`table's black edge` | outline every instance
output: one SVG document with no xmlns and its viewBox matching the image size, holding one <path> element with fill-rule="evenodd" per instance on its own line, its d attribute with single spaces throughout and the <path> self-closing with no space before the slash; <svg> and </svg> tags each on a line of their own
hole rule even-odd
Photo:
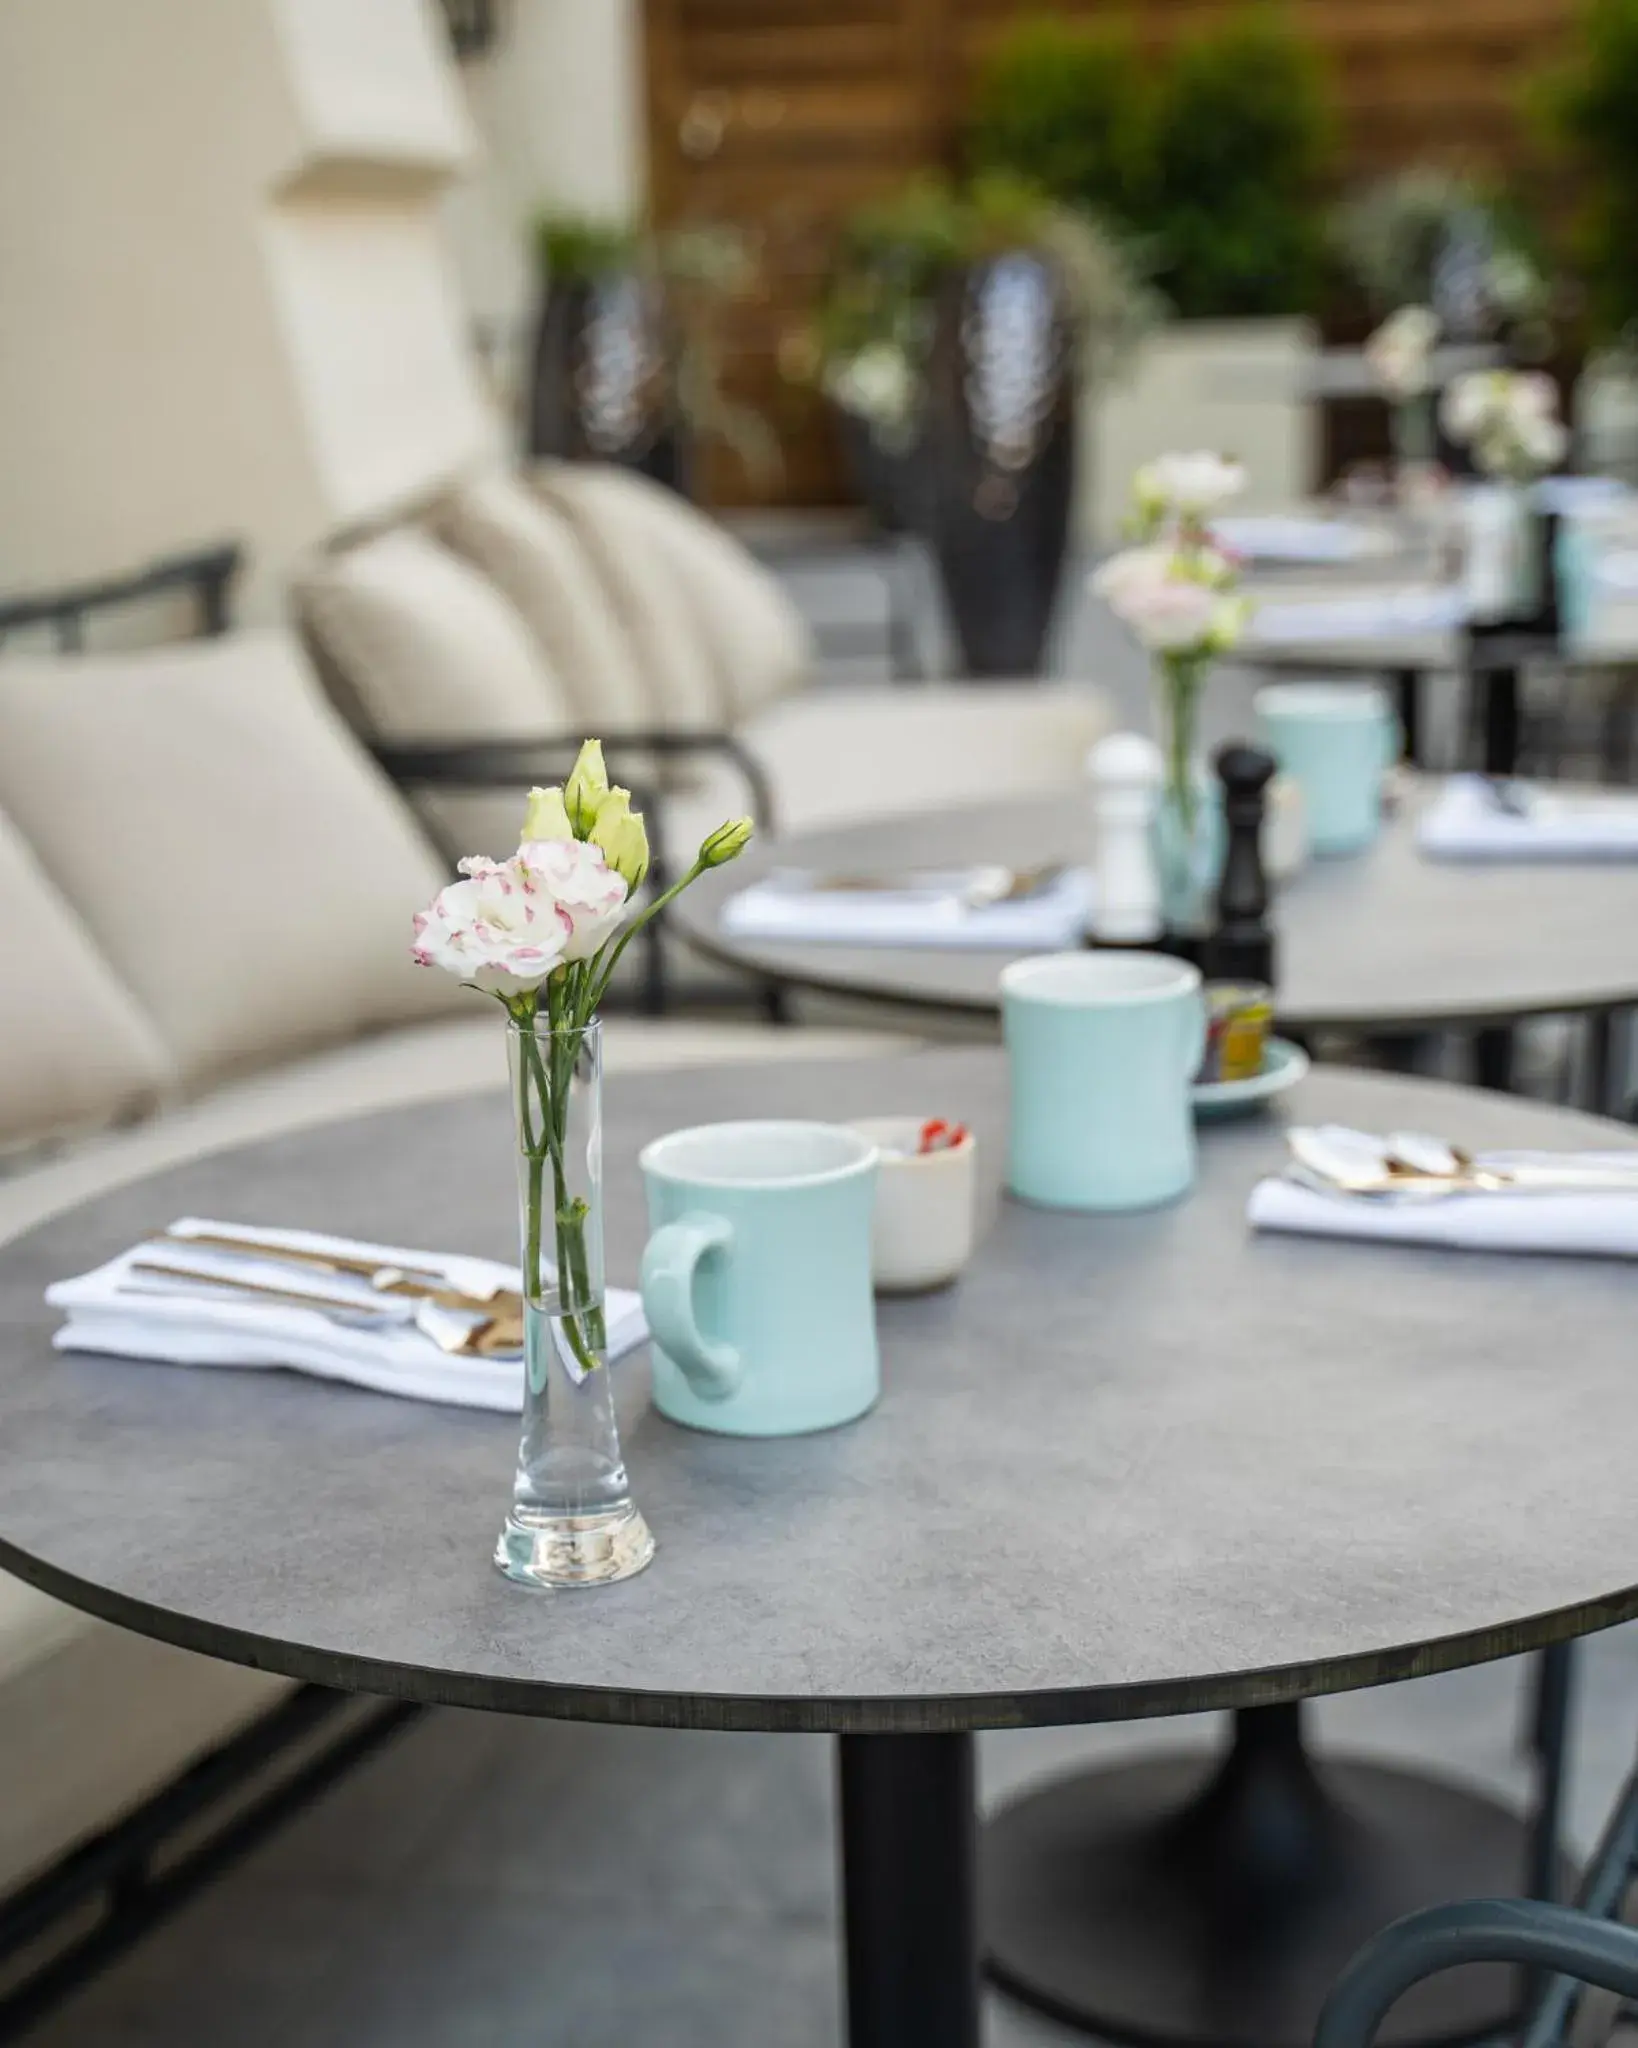
<svg viewBox="0 0 1638 2048">
<path fill-rule="evenodd" d="M 703 1731 L 835 1734 L 936 1734 L 1133 1720 L 1260 1706 L 1392 1683 L 1529 1652 L 1638 1618 L 1638 1585 L 1494 1627 L 1379 1650 L 1258 1670 L 1100 1687 L 1045 1688 L 1016 1693 L 803 1697 L 658 1691 L 570 1685 L 542 1680 L 470 1673 L 325 1650 L 212 1622 L 123 1594 L 59 1568 L 0 1537 L 0 1569 L 85 1613 L 172 1646 L 275 1675 L 367 1695 L 530 1717 Z M 597 1599 L 596 1589 L 555 1594 L 516 1592 L 519 1599 Z"/>
<path fill-rule="evenodd" d="M 1275 1028 L 1302 1034 L 1329 1031 L 1372 1037 L 1396 1037 L 1448 1030 L 1457 1032 L 1510 1026 L 1541 1018 L 1594 1016 L 1631 1007 L 1638 1001 L 1638 986 L 1526 1004 L 1479 1005 L 1414 1012 L 1357 1014 L 1316 1011 L 1294 1014 L 1280 1009 L 1277 989 Z M 784 989 L 846 1000 L 900 1014 L 1000 1021 L 999 997 L 957 998 L 870 986 L 811 967 L 796 968 L 747 955 L 716 936 L 714 930 L 678 916 L 675 927 L 686 945 L 703 957 L 754 981 L 771 982 Z"/>
</svg>

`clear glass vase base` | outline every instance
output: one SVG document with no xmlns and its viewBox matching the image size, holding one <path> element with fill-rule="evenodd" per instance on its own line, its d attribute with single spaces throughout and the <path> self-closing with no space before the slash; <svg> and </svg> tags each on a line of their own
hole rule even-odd
<svg viewBox="0 0 1638 2048">
<path fill-rule="evenodd" d="M 495 1568 L 515 1583 L 545 1589 L 581 1587 L 613 1583 L 636 1575 L 652 1561 L 656 1541 L 636 1506 L 628 1504 L 600 1513 L 554 1516 L 511 1512 L 505 1521 L 494 1552 Z"/>
</svg>

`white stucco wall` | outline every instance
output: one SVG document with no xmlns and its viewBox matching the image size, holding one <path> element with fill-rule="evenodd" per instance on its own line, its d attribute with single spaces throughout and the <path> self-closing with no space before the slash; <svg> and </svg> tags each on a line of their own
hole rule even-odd
<svg viewBox="0 0 1638 2048">
<path fill-rule="evenodd" d="M 536 288 L 529 250 L 529 222 L 544 208 L 620 220 L 642 213 L 647 195 L 640 0 L 513 0 L 502 12 L 503 36 L 490 52 L 460 67 L 468 112 L 480 146 L 480 161 L 445 196 L 445 224 L 453 259 L 471 315 L 504 346 L 515 347 L 532 313 Z"/>
<path fill-rule="evenodd" d="M 0 592 L 120 572 L 182 546 L 238 537 L 252 555 L 240 615 L 276 616 L 292 560 L 339 526 L 381 515 L 479 457 L 493 437 L 438 226 L 436 198 L 469 153 L 467 117 L 429 0 L 0 0 Z"/>
</svg>

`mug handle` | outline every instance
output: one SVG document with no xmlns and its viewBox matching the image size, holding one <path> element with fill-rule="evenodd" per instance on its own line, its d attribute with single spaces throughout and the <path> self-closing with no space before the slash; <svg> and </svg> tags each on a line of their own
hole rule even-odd
<svg viewBox="0 0 1638 2048">
<path fill-rule="evenodd" d="M 694 1277 L 700 1262 L 708 1253 L 732 1248 L 733 1227 L 723 1218 L 704 1213 L 688 1215 L 662 1226 L 651 1236 L 643 1256 L 639 1286 L 652 1338 L 683 1373 L 692 1391 L 703 1400 L 725 1400 L 737 1390 L 743 1380 L 743 1357 L 736 1347 L 709 1339 L 699 1329 L 693 1306 Z"/>
</svg>

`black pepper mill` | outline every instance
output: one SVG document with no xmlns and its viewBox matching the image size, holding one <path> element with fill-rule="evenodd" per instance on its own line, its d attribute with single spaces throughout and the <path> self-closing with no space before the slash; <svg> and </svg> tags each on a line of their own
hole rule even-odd
<svg viewBox="0 0 1638 2048">
<path fill-rule="evenodd" d="M 1218 750 L 1213 763 L 1223 786 L 1223 811 L 1226 827 L 1226 854 L 1217 896 L 1217 925 L 1205 942 L 1203 966 L 1207 980 L 1262 983 L 1272 987 L 1275 982 L 1275 940 L 1268 921 L 1269 889 L 1263 865 L 1261 843 L 1267 788 L 1277 768 L 1270 753 L 1245 743 L 1231 742 Z"/>
</svg>

